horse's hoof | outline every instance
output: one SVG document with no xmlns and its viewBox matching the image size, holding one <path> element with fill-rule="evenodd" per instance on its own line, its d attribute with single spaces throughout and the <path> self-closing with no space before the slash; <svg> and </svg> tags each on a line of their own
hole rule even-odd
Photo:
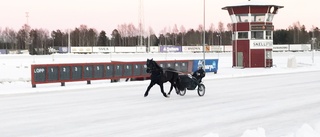
<svg viewBox="0 0 320 137">
<path fill-rule="evenodd" d="M 145 97 L 149 96 L 145 94 L 144 97 Z"/>
</svg>

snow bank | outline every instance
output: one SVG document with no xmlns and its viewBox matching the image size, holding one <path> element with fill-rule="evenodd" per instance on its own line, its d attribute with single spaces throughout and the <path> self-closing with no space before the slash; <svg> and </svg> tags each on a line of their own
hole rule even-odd
<svg viewBox="0 0 320 137">
<path fill-rule="evenodd" d="M 320 132 L 316 131 L 314 128 L 307 124 L 303 124 L 303 126 L 296 132 L 295 137 L 320 137 Z"/>
<path fill-rule="evenodd" d="M 291 133 L 287 135 L 280 137 L 320 137 L 320 121 L 318 122 L 312 126 L 311 126 L 308 124 L 303 124 L 295 133 Z M 267 137 L 266 134 L 265 129 L 260 127 L 256 129 L 249 129 L 244 132 L 241 137 Z M 209 133 L 203 136 L 201 137 L 219 137 L 219 134 L 213 133 Z"/>
<path fill-rule="evenodd" d="M 219 134 L 213 133 L 209 133 L 203 136 L 201 137 L 219 137 Z"/>
<path fill-rule="evenodd" d="M 241 137 L 266 137 L 265 133 L 265 129 L 259 127 L 259 129 L 258 127 L 255 131 L 255 129 L 251 130 L 246 130 Z"/>
<path fill-rule="evenodd" d="M 315 126 L 311 126 L 308 124 L 303 124 L 295 133 L 291 133 L 287 135 L 280 137 L 320 137 L 320 121 L 315 124 L 313 125 Z M 255 130 L 249 130 L 245 131 L 241 137 L 267 137 L 263 128 L 258 128 Z"/>
</svg>

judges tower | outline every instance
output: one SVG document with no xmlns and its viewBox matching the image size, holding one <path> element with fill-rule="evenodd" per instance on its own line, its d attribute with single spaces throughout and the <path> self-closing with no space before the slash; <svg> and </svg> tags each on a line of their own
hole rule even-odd
<svg viewBox="0 0 320 137">
<path fill-rule="evenodd" d="M 272 58 L 273 37 L 273 33 L 274 27 L 272 21 L 275 14 L 277 14 L 278 10 L 284 7 L 277 5 L 251 1 L 247 1 L 231 6 L 227 6 L 222 8 L 223 10 L 227 10 L 230 16 L 232 21 L 233 31 L 232 41 L 233 49 L 233 55 L 232 53 L 233 61 L 232 66 L 235 67 L 251 68 L 254 67 L 273 67 Z"/>
</svg>

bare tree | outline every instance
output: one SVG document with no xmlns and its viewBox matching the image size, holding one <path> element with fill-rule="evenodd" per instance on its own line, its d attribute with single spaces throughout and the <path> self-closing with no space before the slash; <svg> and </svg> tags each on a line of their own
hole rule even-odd
<svg viewBox="0 0 320 137">
<path fill-rule="evenodd" d="M 126 27 L 127 29 L 126 25 L 127 26 L 126 24 L 122 24 L 117 26 L 119 27 L 117 29 L 119 33 L 121 41 L 120 44 L 121 45 L 125 46 L 125 41 L 124 43 L 127 31 Z"/>
<path fill-rule="evenodd" d="M 233 27 L 231 23 L 228 23 L 227 26 L 227 31 L 225 31 L 225 33 L 224 44 L 229 45 L 233 44 L 232 43 L 232 33 Z"/>
<path fill-rule="evenodd" d="M 16 43 L 16 34 L 14 30 L 7 27 L 2 31 L 2 41 L 3 41 L 5 45 L 5 49 L 14 49 L 14 47 L 13 47 Z"/>
<path fill-rule="evenodd" d="M 87 43 L 87 36 L 86 35 L 88 31 L 88 27 L 85 25 L 80 25 L 79 32 L 80 30 L 79 41 L 79 45 L 82 46 L 88 46 Z"/>
<path fill-rule="evenodd" d="M 166 27 L 160 31 L 159 42 L 160 40 L 160 45 L 167 45 L 167 40 L 166 36 L 167 38 L 166 32 L 167 34 L 167 28 Z"/>
<path fill-rule="evenodd" d="M 71 36 L 71 41 L 70 41 L 72 46 L 80 46 L 80 30 L 77 28 L 76 27 L 74 31 L 71 31 L 71 35 L 70 38 Z"/>
<path fill-rule="evenodd" d="M 39 43 L 42 49 L 43 49 L 42 53 L 43 51 L 43 54 L 48 54 L 48 50 L 46 50 L 50 47 L 47 45 L 47 41 L 49 37 L 49 31 L 45 29 L 38 29 L 37 32 L 38 30 L 39 42 L 41 43 Z"/>
<path fill-rule="evenodd" d="M 218 32 L 221 33 L 225 31 L 224 25 L 225 24 L 220 21 L 218 24 Z"/>
<path fill-rule="evenodd" d="M 188 30 L 185 36 L 186 45 L 190 46 L 193 45 L 191 46 L 197 45 L 199 41 L 198 42 L 198 37 L 199 37 L 197 33 L 199 33 L 199 31 L 196 32 L 194 29 L 189 29 L 191 30 Z"/>
<path fill-rule="evenodd" d="M 172 30 L 174 39 L 174 41 L 173 45 L 177 45 L 177 36 L 179 32 L 177 25 L 175 24 Z"/>
<path fill-rule="evenodd" d="M 138 34 L 139 38 L 138 41 L 138 45 L 144 45 L 143 41 L 145 32 L 144 29 L 144 27 L 142 23 L 140 22 L 138 27 L 139 33 Z"/>
<path fill-rule="evenodd" d="M 184 26 L 182 25 L 180 26 L 181 38 L 181 44 L 183 47 L 184 43 L 184 35 L 186 34 L 186 30 Z"/>
<path fill-rule="evenodd" d="M 153 46 L 154 44 L 155 46 L 156 39 L 155 35 L 153 34 L 155 34 L 153 28 L 151 27 L 149 27 L 148 31 L 148 35 L 149 39 L 148 37 L 149 41 L 149 44 Z"/>
<path fill-rule="evenodd" d="M 210 36 L 209 40 L 209 44 L 211 45 L 215 44 L 214 43 L 215 34 L 214 36 L 215 27 L 213 23 L 211 23 L 209 29 Z"/>
<path fill-rule="evenodd" d="M 224 31 L 225 31 L 224 24 L 220 21 L 218 24 L 218 32 L 220 36 L 219 43 L 219 45 L 223 45 L 224 42 L 223 42 L 225 38 Z"/>
<path fill-rule="evenodd" d="M 31 55 L 36 55 L 41 54 L 39 53 L 43 50 L 41 49 L 40 48 L 38 38 L 38 36 L 39 38 L 38 33 L 36 29 L 32 29 L 30 32 L 30 37 L 32 41 L 30 46 L 30 50 L 29 51 Z"/>
<path fill-rule="evenodd" d="M 137 28 L 131 23 L 129 24 L 128 25 L 128 30 L 127 28 L 128 32 L 128 38 L 129 36 L 128 45 L 130 46 L 137 45 L 135 38 L 136 35 L 137 37 L 138 33 L 136 32 L 138 32 Z"/>
<path fill-rule="evenodd" d="M 203 25 L 199 25 L 198 28 L 198 33 L 197 31 L 199 38 L 198 36 L 198 40 L 197 44 L 202 45 L 203 45 L 203 31 L 205 31 L 205 28 L 204 30 Z"/>
<path fill-rule="evenodd" d="M 96 29 L 90 28 L 88 32 L 86 33 L 88 33 L 87 36 L 88 46 L 96 46 L 97 44 L 98 34 Z M 66 37 L 67 40 L 67 35 L 65 35 Z"/>
<path fill-rule="evenodd" d="M 25 24 L 24 24 L 20 30 L 18 31 L 17 36 L 17 49 L 29 49 L 29 45 L 31 42 L 29 35 L 30 29 L 31 29 L 29 25 Z"/>
</svg>

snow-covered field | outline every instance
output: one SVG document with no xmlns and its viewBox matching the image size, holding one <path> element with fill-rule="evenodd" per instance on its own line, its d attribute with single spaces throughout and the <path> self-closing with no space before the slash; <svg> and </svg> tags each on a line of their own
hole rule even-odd
<svg viewBox="0 0 320 137">
<path fill-rule="evenodd" d="M 36 56 L 22 55 L 0 55 L 0 90 L 0 135 L 5 137 L 22 136 L 41 136 L 51 137 L 62 136 L 66 137 L 77 136 L 101 136 L 124 137 L 128 136 L 151 137 L 262 137 L 320 137 L 320 52 L 314 53 L 314 63 L 311 52 L 302 52 L 290 53 L 273 53 L 274 68 L 249 68 L 241 69 L 231 68 L 231 53 L 207 53 L 205 58 L 219 59 L 219 67 L 217 75 L 209 72 L 203 80 L 206 87 L 206 94 L 200 98 L 195 91 L 188 91 L 184 97 L 172 93 L 171 98 L 164 98 L 161 94 L 158 86 L 153 86 L 147 98 L 142 97 L 150 81 L 143 81 L 111 83 L 107 80 L 92 81 L 92 85 L 88 85 L 84 82 L 67 82 L 65 87 L 61 87 L 59 83 L 45 84 L 40 84 L 35 88 L 31 88 L 30 77 L 30 64 L 55 63 L 98 62 L 107 62 L 111 60 L 119 60 L 124 61 L 153 59 L 157 60 L 174 59 L 203 59 L 203 54 L 184 54 L 172 53 L 160 54 L 156 53 L 144 54 L 110 54 L 76 55 L 69 54 L 63 55 Z M 288 59 L 296 59 L 296 67 L 288 67 Z M 169 83 L 165 83 L 165 91 L 169 90 Z"/>
</svg>

